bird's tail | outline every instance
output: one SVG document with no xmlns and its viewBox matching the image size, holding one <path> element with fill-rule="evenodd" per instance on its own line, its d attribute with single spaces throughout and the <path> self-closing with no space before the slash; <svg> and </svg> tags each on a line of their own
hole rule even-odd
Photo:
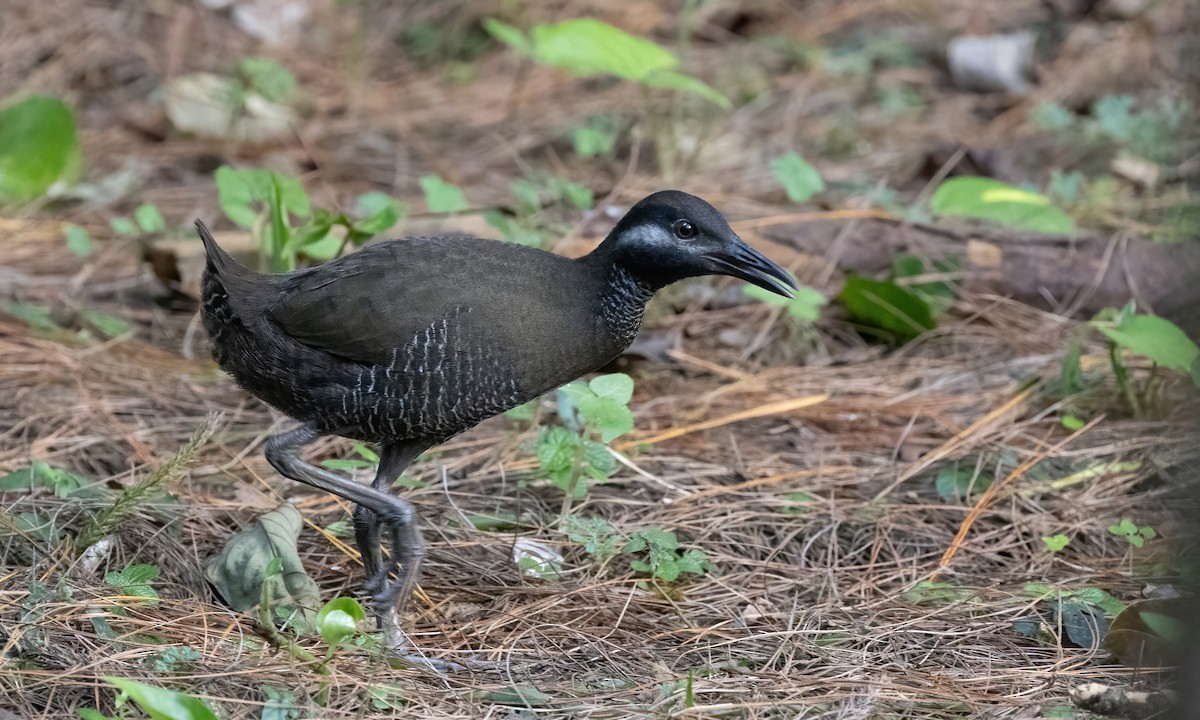
<svg viewBox="0 0 1200 720">
<path fill-rule="evenodd" d="M 218 245 L 211 233 L 202 221 L 198 219 L 195 222 L 195 227 L 204 245 L 208 269 L 218 275 L 228 274 L 240 267 L 236 261 Z"/>
</svg>

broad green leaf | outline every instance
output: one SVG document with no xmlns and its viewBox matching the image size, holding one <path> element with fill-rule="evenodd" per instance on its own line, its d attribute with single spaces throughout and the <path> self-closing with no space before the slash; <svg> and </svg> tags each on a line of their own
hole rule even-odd
<svg viewBox="0 0 1200 720">
<path fill-rule="evenodd" d="M 357 623 L 362 622 L 366 616 L 364 610 L 357 600 L 347 597 L 340 597 L 326 603 L 319 612 L 316 619 L 317 628 L 322 637 L 331 648 L 336 647 L 357 632 Z"/>
<path fill-rule="evenodd" d="M 76 712 L 82 720 L 120 720 L 104 714 L 92 708 L 77 708 Z"/>
<path fill-rule="evenodd" d="M 483 24 L 486 31 L 496 39 L 509 46 L 519 53 L 528 57 L 533 57 L 533 47 L 530 41 L 522 31 L 513 26 L 492 18 L 484 18 Z"/>
<path fill-rule="evenodd" d="M 803 203 L 826 188 L 819 173 L 815 168 L 796 153 L 792 152 L 774 159 L 770 163 L 770 168 L 775 179 L 783 186 L 788 197 L 792 202 Z"/>
<path fill-rule="evenodd" d="M 145 203 L 136 208 L 134 215 L 136 221 L 142 232 L 146 234 L 156 233 L 165 231 L 167 227 L 165 220 L 158 208 L 154 205 L 149 203 Z"/>
<path fill-rule="evenodd" d="M 634 423 L 632 412 L 625 404 L 608 397 L 601 397 L 591 394 L 580 396 L 576 401 L 579 412 L 584 421 L 600 433 L 603 442 L 608 443 L 633 429 Z"/>
<path fill-rule="evenodd" d="M 469 205 L 462 191 L 456 186 L 437 176 L 430 175 L 420 178 L 419 182 L 422 188 L 429 211 L 435 213 L 450 213 L 459 212 L 469 209 Z"/>
<path fill-rule="evenodd" d="M 121 216 L 110 218 L 110 225 L 114 234 L 127 237 L 132 237 L 138 235 L 138 229 L 134 222 L 128 218 Z"/>
<path fill-rule="evenodd" d="M 671 52 L 652 42 L 631 35 L 609 24 L 593 19 L 572 19 L 553 24 L 535 26 L 531 32 L 533 59 L 545 64 L 565 69 L 580 75 L 607 73 L 631 80 L 643 80 L 654 73 L 675 68 L 679 62 Z"/>
<path fill-rule="evenodd" d="M 70 183 L 77 179 L 81 162 L 74 114 L 61 100 L 42 97 L 31 97 L 0 110 L 0 202 L 26 202 L 42 196 L 58 181 Z"/>
<path fill-rule="evenodd" d="M 214 176 L 218 191 L 220 207 L 230 220 L 239 225 L 247 228 L 253 226 L 257 219 L 258 211 L 251 208 L 253 203 L 266 202 L 271 195 L 271 177 L 268 171 L 253 169 L 236 170 L 225 165 L 217 169 Z"/>
<path fill-rule="evenodd" d="M 1162 366 L 1188 374 L 1200 355 L 1200 349 L 1180 328 L 1168 320 L 1157 316 L 1140 314 L 1123 317 L 1116 325 L 1097 322 L 1091 323 L 1095 328 L 1120 346 L 1141 355 Z"/>
<path fill-rule="evenodd" d="M 876 281 L 852 274 L 847 279 L 839 298 L 854 319 L 866 325 L 888 331 L 900 342 L 905 342 L 936 326 L 929 304 L 915 293 L 892 282 Z"/>
<path fill-rule="evenodd" d="M 634 382 L 630 376 L 623 373 L 613 373 L 597 376 L 590 381 L 588 387 L 598 397 L 610 399 L 621 404 L 626 404 L 631 400 L 634 388 Z"/>
<path fill-rule="evenodd" d="M 94 252 L 94 248 L 91 236 L 84 228 L 73 224 L 66 224 L 65 229 L 66 243 L 69 251 L 79 257 L 85 257 L 89 256 Z"/>
<path fill-rule="evenodd" d="M 979 177 L 957 177 L 946 180 L 935 190 L 931 199 L 931 208 L 935 215 L 965 217 L 996 222 L 1010 227 L 1051 234 L 1070 234 L 1074 232 L 1074 222 L 1067 214 L 1052 205 L 1045 196 L 991 179 Z"/>
<path fill-rule="evenodd" d="M 217 720 L 217 717 L 202 700 L 189 695 L 144 684 L 128 679 L 112 677 L 104 677 L 105 681 L 113 685 L 133 699 L 138 706 L 154 720 Z"/>
<path fill-rule="evenodd" d="M 679 90 L 696 95 L 715 104 L 725 110 L 732 109 L 732 103 L 727 97 L 699 79 L 673 71 L 658 71 L 642 79 L 643 83 L 649 86 L 667 89 Z"/>
<path fill-rule="evenodd" d="M 252 525 L 233 536 L 218 555 L 206 562 L 206 576 L 224 600 L 237 612 L 243 612 L 260 605 L 264 581 L 268 583 L 269 595 L 275 608 L 296 609 L 302 613 L 305 626 L 311 627 L 319 604 L 319 592 L 315 582 L 306 573 L 296 548 L 296 541 L 303 522 L 299 511 L 289 503 L 283 503 L 275 509 L 260 516 Z M 268 566 L 277 560 L 282 572 L 274 577 L 268 577 Z"/>
<path fill-rule="evenodd" d="M 117 589 L 121 594 L 143 598 L 147 604 L 153 605 L 158 603 L 158 593 L 150 586 L 149 582 L 159 577 L 160 570 L 157 566 L 148 564 L 133 564 L 121 571 L 107 573 L 105 577 L 105 583 Z"/>
</svg>

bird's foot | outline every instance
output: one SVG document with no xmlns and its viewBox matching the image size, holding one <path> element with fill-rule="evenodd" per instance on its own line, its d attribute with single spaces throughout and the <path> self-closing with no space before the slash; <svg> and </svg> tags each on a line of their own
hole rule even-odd
<svg viewBox="0 0 1200 720">
<path fill-rule="evenodd" d="M 385 649 L 389 663 L 395 668 L 422 668 L 445 674 L 446 673 L 476 670 L 491 670 L 500 668 L 502 664 L 471 657 L 455 661 L 430 658 L 418 653 L 413 653 L 410 641 L 400 626 L 399 614 L 394 610 L 379 614 L 378 619 L 384 633 Z"/>
</svg>

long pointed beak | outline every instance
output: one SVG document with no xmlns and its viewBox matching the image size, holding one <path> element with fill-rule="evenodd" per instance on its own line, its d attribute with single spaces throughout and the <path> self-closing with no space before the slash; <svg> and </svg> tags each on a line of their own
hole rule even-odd
<svg viewBox="0 0 1200 720">
<path fill-rule="evenodd" d="M 794 292 L 797 288 L 795 281 L 785 270 L 737 238 L 736 244 L 731 252 L 724 252 L 705 256 L 716 266 L 719 273 L 739 278 L 769 291 L 790 299 L 794 297 Z"/>
</svg>

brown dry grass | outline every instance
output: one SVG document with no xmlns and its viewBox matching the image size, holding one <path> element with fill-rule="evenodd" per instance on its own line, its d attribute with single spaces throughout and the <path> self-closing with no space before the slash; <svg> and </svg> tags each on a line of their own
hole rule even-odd
<svg viewBox="0 0 1200 720">
<path fill-rule="evenodd" d="M 640 590 L 621 557 L 600 569 L 543 518 L 556 518 L 560 495 L 530 479 L 529 429 L 499 418 L 447 444 L 412 470 L 430 486 L 411 492 L 432 547 L 419 602 L 408 619 L 417 648 L 437 658 L 474 654 L 503 663 L 503 670 L 449 675 L 394 670 L 363 652 L 346 652 L 334 661 L 330 704 L 303 717 L 661 717 L 1034 717 L 1038 708 L 1062 705 L 1069 685 L 1085 678 L 1158 683 L 1158 676 L 1113 666 L 1104 652 L 1023 640 L 1010 626 L 1038 600 L 1022 589 L 1026 583 L 1101 587 L 1124 599 L 1136 598 L 1177 531 L 1164 469 L 1177 464 L 1190 442 L 1175 423 L 1136 421 L 1113 412 L 1075 437 L 1060 427 L 1058 407 L 1035 381 L 1054 375 L 1075 323 L 998 297 L 963 296 L 937 332 L 894 353 L 863 344 L 845 323 L 832 317 L 798 365 L 800 338 L 768 308 L 744 305 L 704 310 L 697 294 L 677 313 L 656 307 L 654 335 L 675 338 L 672 362 L 635 362 L 637 433 L 622 448 L 632 463 L 575 510 L 606 518 L 624 532 L 659 526 L 709 554 L 719 571 L 665 594 Z M 261 458 L 261 441 L 287 423 L 241 393 L 207 361 L 188 329 L 192 316 L 149 302 L 158 290 L 127 244 L 107 243 L 86 263 L 59 251 L 59 228 L 37 218 L 5 221 L 0 278 L 12 284 L 2 299 L 51 304 L 64 325 L 83 307 L 119 314 L 137 325 L 135 339 L 85 345 L 42 336 L 0 314 L 0 472 L 38 460 L 123 486 L 168 459 L 212 412 L 217 431 L 173 492 L 179 505 L 146 506 L 121 527 L 100 570 L 84 572 L 69 546 L 51 547 L 6 531 L 0 555 L 4 706 L 29 719 L 71 717 L 76 707 L 112 708 L 104 675 L 148 679 L 213 700 L 230 717 L 259 717 L 266 687 L 289 688 L 305 708 L 323 678 L 262 642 L 251 617 L 229 612 L 204 581 L 203 562 L 254 515 L 288 499 L 305 513 L 301 554 L 326 599 L 358 592 L 362 570 L 351 544 L 322 530 L 349 515 L 345 504 L 281 480 Z M 76 99 L 92 167 L 114 170 L 132 156 L 142 163 L 147 185 L 140 199 L 156 202 L 170 219 L 217 215 L 207 164 L 212 153 L 298 170 L 315 163 L 314 195 L 330 203 L 379 186 L 415 198 L 417 176 L 434 171 L 470 187 L 479 202 L 495 201 L 529 156 L 626 200 L 660 183 L 642 167 L 565 167 L 554 142 L 577 117 L 639 100 L 630 89 L 530 70 L 515 93 L 511 57 L 487 64 L 467 88 L 404 64 L 376 28 L 364 41 L 376 51 L 369 81 L 358 81 L 346 42 L 285 56 L 311 98 L 312 114 L 295 143 L 238 158 L 235 151 L 185 139 L 153 142 L 123 123 L 148 85 L 180 72 L 221 67 L 225 59 L 254 49 L 226 20 L 196 8 L 167 4 L 143 11 L 95 5 L 78 14 L 63 0 L 28 5 L 20 19 L 0 31 L 0 95 L 26 74 Z M 845 119 L 842 95 L 801 73 L 777 79 L 786 103 L 742 112 L 687 184 L 749 215 L 780 214 L 764 161 L 801 137 L 820 137 Z M 930 138 L 983 136 L 987 129 L 961 100 L 945 99 L 930 122 L 911 126 L 864 118 L 865 140 L 879 145 L 837 172 L 911 176 L 912 147 Z M 938 8 L 889 0 L 852 8 L 815 2 L 805 15 L 764 2 L 764 23 L 812 40 L 873 19 L 926 23 Z M 932 476 L 954 461 L 971 462 L 1005 480 L 973 504 L 939 499 Z M 552 584 L 522 577 L 510 555 L 520 535 L 560 546 L 569 572 Z M 138 561 L 162 568 L 156 607 L 113 595 L 102 574 Z M 34 508 L 70 521 L 94 510 L 81 500 L 12 492 L 4 496 L 5 517 Z M 1105 528 L 1121 516 L 1154 525 L 1167 539 L 1134 554 Z M 163 647 L 129 639 L 138 634 L 196 650 L 201 658 L 168 676 L 146 664 Z M 513 685 L 536 687 L 552 699 L 522 714 L 480 696 Z M 1087 359 L 1100 386 L 1086 400 L 1097 415 L 1120 405 L 1105 378 L 1101 346 L 1091 345 Z M 917 603 L 903 594 L 933 575 L 966 591 L 950 603 Z M 517 531 L 483 532 L 464 521 L 472 513 L 518 514 L 525 524 Z M 403 710 L 375 708 L 367 692 L 388 683 L 401 689 Z M 1052 556 L 1039 538 L 1061 532 L 1073 537 L 1067 549 Z M 702 73 L 721 66 L 722 56 L 710 47 L 695 56 Z M 642 3 L 625 19 L 654 27 L 653 3 Z M 104 640 L 93 629 L 91 617 L 105 617 L 122 636 Z M 72 211 L 75 220 L 99 225 L 110 209 Z M 334 17 L 326 32 L 343 41 L 355 23 Z M 378 9 L 382 29 L 427 11 L 404 16 Z M 681 681 L 691 675 L 694 706 L 684 706 Z M 346 443 L 329 439 L 319 452 L 345 452 Z M 198 29 L 180 35 L 181 14 Z M 319 639 L 301 643 L 322 655 Z"/>
</svg>

